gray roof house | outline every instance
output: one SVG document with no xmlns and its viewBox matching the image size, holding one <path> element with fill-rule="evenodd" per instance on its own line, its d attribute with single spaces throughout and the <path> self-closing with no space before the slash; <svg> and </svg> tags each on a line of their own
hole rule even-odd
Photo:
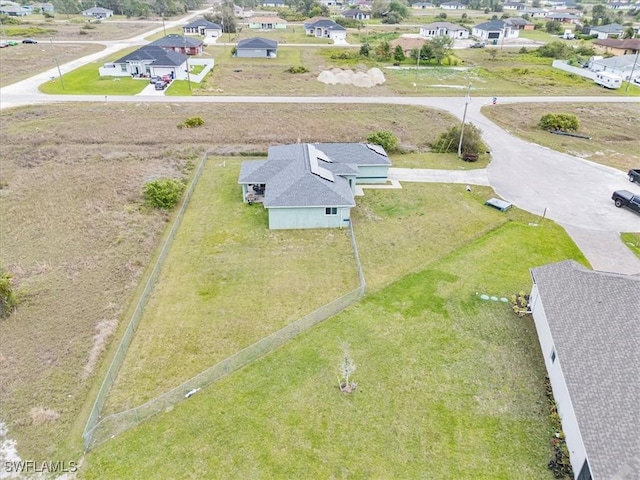
<svg viewBox="0 0 640 480">
<path fill-rule="evenodd" d="M 183 26 L 183 31 L 184 35 L 196 35 L 203 36 L 207 38 L 216 38 L 222 35 L 222 27 L 215 23 L 209 21 L 203 18 L 199 18 Z"/>
<path fill-rule="evenodd" d="M 357 9 L 348 9 L 341 12 L 340 14 L 342 17 L 349 18 L 355 20 L 366 20 L 371 18 L 371 13 L 367 11 L 362 10 L 355 8 Z"/>
<path fill-rule="evenodd" d="M 236 52 L 235 56 L 241 58 L 275 58 L 277 55 L 278 42 L 277 41 L 260 37 L 254 37 L 248 39 L 240 40 L 236 47 Z"/>
<path fill-rule="evenodd" d="M 454 39 L 465 39 L 469 37 L 469 32 L 465 27 L 448 22 L 434 22 L 420 27 L 420 31 L 419 35 L 424 38 L 433 38 L 441 36 L 447 36 Z"/>
<path fill-rule="evenodd" d="M 640 478 L 640 406 L 640 277 L 591 271 L 571 260 L 530 269 L 533 282 L 530 304 L 544 360 L 560 415 L 572 466 L 577 479 L 607 479 Z"/>
<path fill-rule="evenodd" d="M 159 46 L 147 45 L 113 62 L 105 63 L 99 70 L 99 76 L 158 76 L 169 75 L 175 79 L 187 79 L 186 68 L 187 60 L 187 56 L 178 52 L 167 50 Z"/>
<path fill-rule="evenodd" d="M 329 38 L 333 40 L 345 40 L 347 32 L 344 27 L 329 19 L 320 19 L 314 22 L 305 22 L 304 24 L 305 30 L 307 35 L 322 38 Z"/>
<path fill-rule="evenodd" d="M 618 36 L 624 33 L 626 27 L 622 25 L 615 23 L 610 24 L 596 27 L 590 27 L 589 31 L 589 35 L 597 35 L 597 39 L 605 39 L 610 37 L 608 36 Z"/>
<path fill-rule="evenodd" d="M 247 203 L 262 203 L 268 211 L 269 229 L 336 228 L 347 227 L 350 220 L 350 211 L 355 205 L 356 182 L 385 183 L 390 162 L 385 150 L 381 146 L 356 143 L 330 143 L 326 144 L 295 144 L 269 147 L 267 160 L 243 162 L 238 181 L 242 187 L 243 201 Z"/>
<path fill-rule="evenodd" d="M 487 41 L 493 41 L 494 45 L 499 40 L 513 38 L 517 38 L 519 35 L 519 30 L 516 28 L 500 20 L 490 20 L 492 21 L 485 22 L 472 27 L 472 35 L 479 39 Z"/>
<path fill-rule="evenodd" d="M 105 8 L 99 7 L 93 7 L 83 11 L 82 14 L 84 16 L 90 16 L 99 19 L 108 18 L 113 16 L 114 11 Z"/>
</svg>

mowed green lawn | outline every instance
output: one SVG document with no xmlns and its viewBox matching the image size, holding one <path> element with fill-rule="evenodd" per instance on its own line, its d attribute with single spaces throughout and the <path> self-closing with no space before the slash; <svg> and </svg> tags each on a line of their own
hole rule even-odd
<svg viewBox="0 0 640 480">
<path fill-rule="evenodd" d="M 359 304 L 317 326 L 280 349 L 173 407 L 172 411 L 153 418 L 91 451 L 86 458 L 81 478 L 156 478 L 160 469 L 164 478 L 314 478 L 552 479 L 547 467 L 550 449 L 549 421 L 544 392 L 544 369 L 532 320 L 513 315 L 508 304 L 481 301 L 477 293 L 504 295 L 529 287 L 528 267 L 568 258 L 585 259 L 559 227 L 547 222 L 537 227 L 513 220 L 484 235 L 470 241 L 422 269 L 370 295 Z M 349 396 L 338 391 L 337 380 L 341 343 L 348 342 L 358 368 L 352 378 L 359 383 L 357 391 Z M 362 220 L 357 231 L 367 228 Z M 532 219 L 515 212 L 524 221 Z"/>
<path fill-rule="evenodd" d="M 74 94 L 97 95 L 134 95 L 140 93 L 148 84 L 148 80 L 140 79 L 133 79 L 129 77 L 101 77 L 98 69 L 106 63 L 116 60 L 135 50 L 135 48 L 130 48 L 119 52 L 103 60 L 89 63 L 70 72 L 62 75 L 62 82 L 58 77 L 53 81 L 42 84 L 39 88 L 43 93 L 50 94 Z"/>
<path fill-rule="evenodd" d="M 479 294 L 506 296 L 530 288 L 529 267 L 569 258 L 587 262 L 560 227 L 516 209 L 503 214 L 482 205 L 492 190 L 477 187 L 471 194 L 456 185 L 405 184 L 401 190 L 365 190 L 353 217 L 369 293 L 365 300 L 305 333 L 282 348 L 230 376 L 88 453 L 83 478 L 156 478 L 160 467 L 165 478 L 420 478 L 551 478 L 546 468 L 549 451 L 549 425 L 543 386 L 544 370 L 532 321 L 515 317 L 506 303 L 480 301 Z M 120 400 L 143 397 L 177 374 L 186 374 L 195 365 L 193 353 L 211 353 L 212 346 L 236 343 L 244 334 L 209 322 L 215 311 L 230 312 L 237 303 L 281 310 L 284 303 L 306 310 L 316 298 L 315 278 L 329 290 L 331 271 L 351 263 L 340 237 L 327 248 L 327 235 L 343 236 L 340 231 L 268 232 L 262 207 L 241 204 L 235 178 L 239 161 L 228 159 L 223 167 L 212 159 L 197 189 L 148 312 L 157 319 L 140 328 L 128 359 L 139 380 L 123 383 L 115 393 Z M 359 389 L 349 397 L 336 389 L 341 343 L 349 341 L 358 369 L 354 377 Z M 290 259 L 310 244 L 325 261 L 307 279 Z M 273 287 L 265 292 L 257 277 L 269 264 Z M 259 330 L 262 313 L 258 313 L 241 327 Z M 245 298 L 226 294 L 233 285 L 245 287 Z M 247 236 L 245 230 L 252 231 L 260 246 Z"/>
<path fill-rule="evenodd" d="M 116 412 L 139 405 L 182 383 L 198 373 L 316 309 L 358 287 L 357 270 L 350 239 L 346 230 L 325 230 L 269 231 L 266 211 L 261 204 L 248 205 L 242 202 L 242 189 L 237 183 L 242 158 L 212 158 L 200 179 L 164 267 L 109 399 L 109 413 Z"/>
</svg>

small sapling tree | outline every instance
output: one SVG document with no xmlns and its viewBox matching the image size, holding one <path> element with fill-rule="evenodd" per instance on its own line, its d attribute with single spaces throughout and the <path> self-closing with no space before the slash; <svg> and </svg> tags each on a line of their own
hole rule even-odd
<svg viewBox="0 0 640 480">
<path fill-rule="evenodd" d="M 345 393 L 351 393 L 356 390 L 357 386 L 356 382 L 351 381 L 351 376 L 356 370 L 356 365 L 350 353 L 349 343 L 342 344 L 342 359 L 339 366 L 340 377 L 338 377 L 340 390 Z"/>
</svg>

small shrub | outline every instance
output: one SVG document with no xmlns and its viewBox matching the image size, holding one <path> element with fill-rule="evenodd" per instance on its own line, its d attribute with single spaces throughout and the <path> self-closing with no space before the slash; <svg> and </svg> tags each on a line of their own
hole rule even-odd
<svg viewBox="0 0 640 480">
<path fill-rule="evenodd" d="M 156 208 L 168 210 L 173 209 L 178 203 L 186 187 L 183 181 L 171 178 L 163 178 L 147 182 L 143 188 L 143 196 L 146 203 L 151 206 Z"/>
<path fill-rule="evenodd" d="M 18 302 L 14 292 L 13 279 L 12 274 L 1 269 L 0 270 L 0 317 L 4 318 L 9 315 L 16 309 Z"/>
<path fill-rule="evenodd" d="M 81 35 L 88 35 L 89 33 L 85 30 L 80 30 L 79 33 Z"/>
<path fill-rule="evenodd" d="M 481 130 L 471 123 L 466 123 L 464 127 L 462 146 L 462 153 L 473 154 L 479 154 L 484 152 L 488 149 L 481 139 Z M 461 133 L 461 125 L 456 125 L 441 134 L 432 146 L 433 150 L 440 153 L 449 152 L 457 152 Z"/>
<path fill-rule="evenodd" d="M 91 30 L 96 28 L 93 24 L 87 23 L 80 27 L 84 30 Z"/>
<path fill-rule="evenodd" d="M 293 66 L 287 69 L 286 72 L 289 73 L 295 74 L 308 73 L 309 71 L 305 66 L 299 65 L 301 66 Z"/>
<path fill-rule="evenodd" d="M 387 153 L 393 153 L 398 151 L 398 140 L 394 133 L 390 131 L 383 130 L 374 132 L 367 136 L 367 142 L 371 144 L 379 145 L 383 147 Z"/>
<path fill-rule="evenodd" d="M 194 128 L 202 126 L 205 122 L 202 118 L 198 116 L 199 117 L 193 117 L 189 118 L 182 123 L 178 125 L 178 128 Z"/>
<path fill-rule="evenodd" d="M 567 132 L 574 132 L 578 130 L 579 126 L 579 121 L 577 115 L 561 113 L 555 114 L 551 113 L 549 114 L 545 114 L 540 120 L 538 126 L 544 130 L 557 130 Z"/>
</svg>

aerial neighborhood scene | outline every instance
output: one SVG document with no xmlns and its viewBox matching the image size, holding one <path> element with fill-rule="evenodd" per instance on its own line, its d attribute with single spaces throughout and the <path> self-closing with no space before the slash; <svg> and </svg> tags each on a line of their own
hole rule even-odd
<svg viewBox="0 0 640 480">
<path fill-rule="evenodd" d="M 449 1 L 368 0 L 53 0 L 47 3 L 0 0 L 0 479 L 495 479 L 640 480 L 640 2 L 603 0 L 471 0 Z"/>
</svg>

